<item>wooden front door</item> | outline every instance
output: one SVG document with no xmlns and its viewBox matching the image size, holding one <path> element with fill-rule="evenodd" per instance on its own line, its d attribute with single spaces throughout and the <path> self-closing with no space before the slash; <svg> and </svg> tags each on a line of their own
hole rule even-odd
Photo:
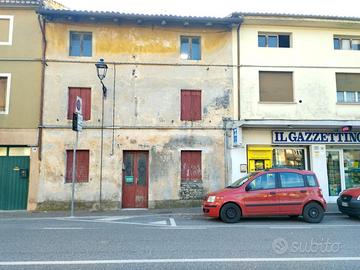
<svg viewBox="0 0 360 270">
<path fill-rule="evenodd" d="M 122 194 L 122 208 L 148 208 L 148 151 L 124 151 L 123 156 L 123 171 Z"/>
</svg>

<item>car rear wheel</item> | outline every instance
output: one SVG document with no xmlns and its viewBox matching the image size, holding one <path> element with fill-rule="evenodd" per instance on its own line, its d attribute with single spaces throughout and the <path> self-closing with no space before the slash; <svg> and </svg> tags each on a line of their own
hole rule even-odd
<svg viewBox="0 0 360 270">
<path fill-rule="evenodd" d="M 233 203 L 229 203 L 227 204 L 226 204 L 221 208 L 220 215 L 221 220 L 227 223 L 234 223 L 239 221 L 241 217 L 241 212 L 240 207 Z"/>
<path fill-rule="evenodd" d="M 320 223 L 322 220 L 324 216 L 324 209 L 317 203 L 308 203 L 304 208 L 303 213 L 303 217 L 306 222 L 313 223 Z"/>
</svg>

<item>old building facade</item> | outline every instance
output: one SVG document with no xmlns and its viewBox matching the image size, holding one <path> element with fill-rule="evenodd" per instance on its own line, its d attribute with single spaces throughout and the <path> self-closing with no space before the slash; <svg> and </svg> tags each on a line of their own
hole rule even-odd
<svg viewBox="0 0 360 270">
<path fill-rule="evenodd" d="M 135 208 L 162 207 L 198 203 L 206 192 L 223 187 L 225 175 L 223 117 L 233 118 L 233 30 L 240 22 L 240 18 L 191 18 L 171 16 L 153 16 L 110 13 L 99 13 L 44 9 L 40 11 L 45 22 L 47 44 L 42 136 L 43 140 L 41 171 L 38 198 L 38 209 L 51 209 L 68 207 L 71 196 L 71 174 L 75 132 L 71 130 L 73 108 L 76 96 L 81 96 L 83 104 L 84 128 L 80 134 L 77 155 L 77 180 L 75 196 L 78 207 L 97 208 Z M 96 73 L 95 63 L 102 57 L 108 65 L 107 75 L 103 82 L 107 90 L 102 108 L 103 91 Z"/>
<path fill-rule="evenodd" d="M 232 180 L 236 179 L 249 172 L 272 167 L 295 167 L 301 169 L 310 169 L 316 172 L 326 199 L 333 203 L 341 190 L 360 185 L 360 112 L 359 108 L 360 71 L 359 67 L 360 57 L 359 47 L 360 27 L 360 20 L 355 18 L 241 13 L 233 16 L 242 16 L 244 20 L 240 30 L 239 49 L 240 55 L 239 84 L 239 119 L 235 123 L 235 130 L 239 135 L 238 143 L 230 150 L 231 154 Z"/>
<path fill-rule="evenodd" d="M 0 210 L 14 210 L 25 209 L 32 210 L 36 208 L 39 170 L 39 144 L 38 129 L 40 121 L 42 64 L 42 34 L 37 14 L 35 10 L 41 6 L 54 7 L 62 6 L 54 1 L 24 1 L 0 0 L 0 7 Z"/>
</svg>

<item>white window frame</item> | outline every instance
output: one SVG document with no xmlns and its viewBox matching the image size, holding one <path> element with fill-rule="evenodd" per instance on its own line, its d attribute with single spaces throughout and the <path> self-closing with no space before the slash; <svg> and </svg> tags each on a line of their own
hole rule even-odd
<svg viewBox="0 0 360 270">
<path fill-rule="evenodd" d="M 257 38 L 258 37 L 259 39 L 259 36 L 265 36 L 266 38 L 266 46 L 264 47 L 259 47 L 258 45 L 258 48 L 278 48 L 283 49 L 292 48 L 292 33 L 273 32 L 272 32 L 258 32 Z M 289 47 L 279 47 L 279 35 L 285 35 L 289 36 Z M 277 38 L 277 46 L 275 47 L 269 47 L 268 44 L 268 40 L 269 36 L 276 36 Z"/>
<path fill-rule="evenodd" d="M 10 95 L 11 85 L 11 74 L 9 73 L 0 73 L 0 77 L 7 77 L 6 95 L 5 100 L 6 104 L 5 107 L 5 111 L 0 111 L 0 114 L 8 114 L 9 112 Z"/>
<path fill-rule="evenodd" d="M 354 49 L 352 48 L 353 44 L 353 40 L 360 40 L 360 36 L 348 36 L 334 35 L 333 40 L 337 39 L 339 40 L 340 48 L 338 49 L 333 48 L 335 49 L 333 50 L 340 50 L 355 51 L 359 51 L 358 49 Z M 349 40 L 350 44 L 350 48 L 348 49 L 344 49 L 342 46 L 342 40 L 344 39 Z"/>
<path fill-rule="evenodd" d="M 13 36 L 14 20 L 14 16 L 10 15 L 0 15 L 0 20 L 9 20 L 9 32 L 8 41 L 2 41 L 1 40 L 0 45 L 10 45 L 11 47 L 13 40 Z"/>
</svg>

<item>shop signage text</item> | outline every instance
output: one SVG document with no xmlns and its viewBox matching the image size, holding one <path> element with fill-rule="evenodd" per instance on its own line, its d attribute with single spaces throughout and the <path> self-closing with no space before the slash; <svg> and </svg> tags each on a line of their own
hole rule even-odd
<svg viewBox="0 0 360 270">
<path fill-rule="evenodd" d="M 360 144 L 360 132 L 345 132 L 347 133 L 339 132 L 325 132 L 303 131 L 273 131 L 272 140 L 274 144 Z"/>
</svg>

